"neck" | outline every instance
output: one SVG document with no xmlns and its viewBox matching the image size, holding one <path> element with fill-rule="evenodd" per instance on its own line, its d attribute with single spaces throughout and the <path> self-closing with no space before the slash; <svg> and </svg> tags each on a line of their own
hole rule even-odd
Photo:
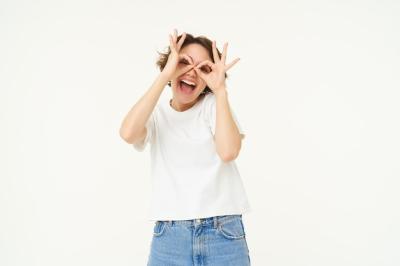
<svg viewBox="0 0 400 266">
<path fill-rule="evenodd" d="M 170 106 L 177 111 L 181 112 L 185 111 L 189 109 L 194 105 L 195 105 L 197 101 L 201 99 L 202 96 L 200 94 L 200 96 L 193 101 L 193 102 L 185 104 L 181 104 L 176 102 L 175 98 L 170 99 Z"/>
</svg>

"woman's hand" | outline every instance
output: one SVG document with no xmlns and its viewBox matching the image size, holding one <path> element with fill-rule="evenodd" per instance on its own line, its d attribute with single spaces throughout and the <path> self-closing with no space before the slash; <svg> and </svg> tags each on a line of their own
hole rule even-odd
<svg viewBox="0 0 400 266">
<path fill-rule="evenodd" d="M 226 85 L 225 82 L 225 72 L 229 69 L 236 63 L 241 59 L 237 58 L 227 65 L 225 65 L 227 50 L 228 43 L 224 43 L 223 51 L 220 59 L 216 47 L 216 42 L 213 40 L 212 44 L 214 63 L 208 60 L 203 61 L 194 68 L 196 72 L 206 83 L 209 88 L 215 93 L 220 90 L 224 90 Z"/>
<path fill-rule="evenodd" d="M 173 35 L 169 34 L 170 49 L 170 53 L 166 64 L 162 72 L 167 78 L 169 80 L 174 79 L 178 77 L 184 73 L 188 71 L 193 67 L 194 67 L 191 58 L 185 54 L 180 54 L 179 56 L 179 52 L 185 39 L 186 35 L 186 33 L 182 33 L 182 37 L 180 39 L 178 43 L 177 40 L 177 31 L 175 28 L 174 31 Z M 181 60 L 182 60 L 185 59 L 189 64 L 183 68 L 177 69 L 177 66 Z"/>
</svg>

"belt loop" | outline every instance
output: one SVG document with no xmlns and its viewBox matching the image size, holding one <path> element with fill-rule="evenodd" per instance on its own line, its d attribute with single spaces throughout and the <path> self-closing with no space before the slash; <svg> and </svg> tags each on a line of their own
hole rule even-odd
<svg viewBox="0 0 400 266">
<path fill-rule="evenodd" d="M 172 227 L 172 220 L 170 220 L 168 222 L 170 227 L 171 225 Z"/>
<path fill-rule="evenodd" d="M 217 216 L 214 216 L 213 219 L 214 224 L 214 228 L 217 228 L 218 223 L 217 218 Z"/>
</svg>

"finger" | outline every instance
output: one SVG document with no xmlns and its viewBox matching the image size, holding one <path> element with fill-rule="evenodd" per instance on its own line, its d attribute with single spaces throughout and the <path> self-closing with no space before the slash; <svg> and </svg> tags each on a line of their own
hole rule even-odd
<svg viewBox="0 0 400 266">
<path fill-rule="evenodd" d="M 173 75 L 173 79 L 180 77 L 181 75 L 189 71 L 193 68 L 194 68 L 194 65 L 187 65 L 187 66 L 177 69 L 176 70 Z"/>
<path fill-rule="evenodd" d="M 213 71 L 214 69 L 215 71 L 215 64 L 208 60 L 206 60 L 200 63 L 195 67 L 200 70 L 201 70 L 202 73 L 207 73 L 207 74 Z"/>
<path fill-rule="evenodd" d="M 180 70 L 179 71 L 178 76 L 181 76 L 182 74 L 187 72 L 193 68 L 194 68 L 194 65 L 188 65 L 184 67 Z"/>
<path fill-rule="evenodd" d="M 186 36 L 186 33 L 183 33 L 181 36 L 181 37 L 177 45 L 177 50 L 179 51 L 180 50 Z"/>
<path fill-rule="evenodd" d="M 227 71 L 229 69 L 241 59 L 239 58 L 237 58 L 230 63 L 230 64 L 225 67 L 225 71 Z"/>
<path fill-rule="evenodd" d="M 216 47 L 216 41 L 213 41 L 212 43 L 212 47 L 214 60 L 216 63 L 220 61 L 220 60 Z"/>
<path fill-rule="evenodd" d="M 201 78 L 204 80 L 206 79 L 206 74 L 205 74 L 199 69 L 195 67 L 194 69 L 195 71 L 200 77 Z"/>
<path fill-rule="evenodd" d="M 174 29 L 172 35 L 171 33 L 172 42 L 174 43 L 174 47 L 176 48 L 176 44 L 177 42 L 176 37 L 177 39 L 176 34 L 176 29 Z"/>
<path fill-rule="evenodd" d="M 228 43 L 226 42 L 224 45 L 222 54 L 221 59 L 221 60 L 224 64 L 226 60 L 227 50 Z"/>
<path fill-rule="evenodd" d="M 214 69 L 214 63 L 208 60 L 205 60 L 201 62 L 195 67 L 199 69 L 203 66 L 206 65 L 207 65 L 213 69 Z"/>
<path fill-rule="evenodd" d="M 169 34 L 170 47 L 170 51 L 171 50 L 177 49 L 175 47 L 174 41 L 173 43 L 173 38 L 171 34 Z"/>
</svg>

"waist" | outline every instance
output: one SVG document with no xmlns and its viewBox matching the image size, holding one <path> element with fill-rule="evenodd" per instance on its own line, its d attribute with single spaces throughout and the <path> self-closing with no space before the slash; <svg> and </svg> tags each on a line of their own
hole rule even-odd
<svg viewBox="0 0 400 266">
<path fill-rule="evenodd" d="M 165 222 L 170 224 L 171 226 L 176 225 L 194 226 L 203 225 L 217 224 L 235 219 L 242 219 L 242 214 L 235 214 L 231 215 L 225 215 L 215 216 L 203 218 L 199 218 L 183 220 L 158 220 L 161 222 Z"/>
</svg>

